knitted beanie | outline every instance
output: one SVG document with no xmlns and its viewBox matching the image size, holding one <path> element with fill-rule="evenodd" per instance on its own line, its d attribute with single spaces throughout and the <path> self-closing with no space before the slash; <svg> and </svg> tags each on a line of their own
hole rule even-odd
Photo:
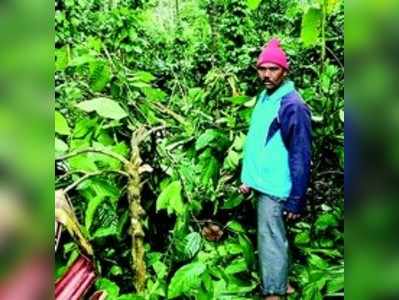
<svg viewBox="0 0 399 300">
<path fill-rule="evenodd" d="M 264 63 L 274 63 L 279 65 L 288 71 L 289 67 L 289 66 L 286 55 L 282 48 L 280 47 L 280 43 L 278 39 L 272 38 L 265 48 L 263 48 L 258 58 L 257 63 L 256 65 L 259 66 Z"/>
</svg>

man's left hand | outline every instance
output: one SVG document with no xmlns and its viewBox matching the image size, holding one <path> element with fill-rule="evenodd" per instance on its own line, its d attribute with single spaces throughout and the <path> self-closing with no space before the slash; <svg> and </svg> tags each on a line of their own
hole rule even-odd
<svg viewBox="0 0 399 300">
<path fill-rule="evenodd" d="M 284 211 L 284 215 L 286 215 L 287 220 L 294 220 L 300 217 L 300 214 L 295 214 L 290 212 Z"/>
</svg>

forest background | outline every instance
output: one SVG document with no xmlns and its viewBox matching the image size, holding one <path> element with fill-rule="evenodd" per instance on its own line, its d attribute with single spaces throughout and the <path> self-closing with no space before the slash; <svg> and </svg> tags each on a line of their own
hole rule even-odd
<svg viewBox="0 0 399 300">
<path fill-rule="evenodd" d="M 242 148 L 255 98 L 262 85 L 256 78 L 255 61 L 262 46 L 272 37 L 279 37 L 290 59 L 292 69 L 290 75 L 306 103 L 311 107 L 313 124 L 313 156 L 311 185 L 307 194 L 308 208 L 305 216 L 289 228 L 293 246 L 293 264 L 292 280 L 300 290 L 291 299 L 318 299 L 343 295 L 344 278 L 343 207 L 343 126 L 344 120 L 343 5 L 341 1 L 314 0 L 302 1 L 216 0 L 182 1 L 71 0 L 56 2 L 56 69 L 55 78 L 56 100 L 55 124 L 56 132 L 56 189 L 63 191 L 73 208 L 74 218 L 66 226 L 74 235 L 63 233 L 58 242 L 56 257 L 56 278 L 62 277 L 78 256 L 84 253 L 95 263 L 97 276 L 93 289 L 106 291 L 109 299 L 256 299 L 259 292 L 259 279 L 256 262 L 256 226 L 254 210 L 254 197 L 244 198 L 238 191 Z"/>
</svg>

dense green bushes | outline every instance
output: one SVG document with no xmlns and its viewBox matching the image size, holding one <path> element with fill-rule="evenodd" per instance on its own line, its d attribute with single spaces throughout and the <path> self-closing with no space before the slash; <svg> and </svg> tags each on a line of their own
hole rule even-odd
<svg viewBox="0 0 399 300">
<path fill-rule="evenodd" d="M 245 1 L 241 0 L 195 1 L 124 1 L 71 1 L 56 1 L 56 156 L 89 148 L 114 153 L 131 160 L 131 133 L 144 126 L 151 133 L 139 146 L 142 163 L 151 166 L 139 176 L 142 183 L 141 204 L 147 214 L 140 220 L 145 232 L 144 244 L 147 278 L 145 291 L 139 297 L 134 290 L 135 272 L 131 260 L 130 220 L 127 185 L 130 180 L 124 164 L 114 157 L 98 153 L 85 153 L 56 162 L 57 188 L 64 188 L 86 174 L 88 178 L 69 192 L 84 233 L 94 248 L 94 257 L 101 279 L 97 280 L 96 288 L 107 290 L 112 299 L 159 299 L 181 297 L 189 299 L 253 299 L 259 283 L 254 252 L 256 247 L 253 199 L 244 199 L 238 192 L 241 152 L 254 100 L 261 87 L 256 78 L 254 63 L 260 48 L 272 36 L 279 36 L 291 59 L 291 77 L 312 110 L 314 125 L 314 147 L 312 185 L 308 194 L 309 204 L 308 214 L 290 230 L 294 245 L 294 281 L 301 287 L 303 294 L 296 294 L 301 299 L 321 299 L 321 295 L 341 292 L 343 288 L 343 118 L 343 10 L 339 1 L 307 1 L 306 5 L 295 1 Z M 61 275 L 79 253 L 77 244 L 64 235 L 57 253 L 57 277 Z M 219 241 L 208 241 L 200 233 L 210 220 L 221 228 L 223 235 Z"/>
</svg>

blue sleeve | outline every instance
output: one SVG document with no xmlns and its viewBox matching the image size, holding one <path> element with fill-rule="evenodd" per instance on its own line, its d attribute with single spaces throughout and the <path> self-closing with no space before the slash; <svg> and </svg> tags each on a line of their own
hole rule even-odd
<svg viewBox="0 0 399 300">
<path fill-rule="evenodd" d="M 281 127 L 281 132 L 284 143 L 288 151 L 290 172 L 292 187 L 290 194 L 285 204 L 285 208 L 288 212 L 297 213 L 303 212 L 305 205 L 305 196 L 309 183 L 310 176 L 311 150 L 312 139 L 311 134 L 311 115 L 308 107 L 300 99 L 289 97 L 292 98 L 282 102 L 279 112 L 279 116 Z"/>
</svg>

